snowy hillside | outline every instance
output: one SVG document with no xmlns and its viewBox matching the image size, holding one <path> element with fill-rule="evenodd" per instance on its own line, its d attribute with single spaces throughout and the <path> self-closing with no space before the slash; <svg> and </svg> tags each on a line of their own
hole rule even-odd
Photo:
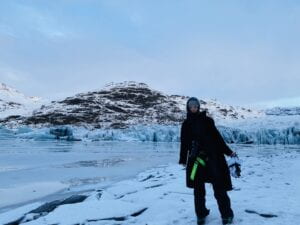
<svg viewBox="0 0 300 225">
<path fill-rule="evenodd" d="M 41 106 L 42 99 L 38 97 L 30 97 L 26 96 L 22 93 L 15 89 L 6 85 L 7 84 L 1 83 L 0 84 L 0 118 L 4 118 L 8 116 L 15 115 L 29 115 L 32 111 L 32 110 Z"/>
<path fill-rule="evenodd" d="M 3 122 L 6 124 L 17 125 L 21 124 L 26 125 L 38 126 L 65 125 L 71 125 L 98 128 L 127 128 L 133 125 L 149 125 L 153 124 L 168 125 L 178 125 L 184 118 L 186 111 L 186 102 L 189 96 L 168 95 L 153 89 L 143 83 L 139 83 L 131 81 L 107 84 L 103 89 L 77 94 L 59 101 L 52 101 L 51 104 L 43 105 L 30 116 L 6 118 Z M 208 111 L 209 114 L 216 119 L 228 119 L 230 120 L 243 119 L 263 116 L 265 113 L 240 107 L 227 106 L 212 100 L 201 100 L 201 109 Z"/>
</svg>

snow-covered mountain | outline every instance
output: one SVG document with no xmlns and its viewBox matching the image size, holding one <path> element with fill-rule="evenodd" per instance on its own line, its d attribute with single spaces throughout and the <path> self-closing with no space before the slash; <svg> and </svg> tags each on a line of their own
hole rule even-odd
<svg viewBox="0 0 300 225">
<path fill-rule="evenodd" d="M 147 125 L 151 124 L 170 125 L 176 125 L 183 121 L 186 111 L 186 102 L 189 96 L 169 95 L 153 89 L 146 84 L 132 81 L 126 81 L 119 83 L 110 83 L 106 85 L 101 89 L 75 95 L 59 101 L 52 101 L 51 104 L 43 105 L 38 109 L 34 110 L 30 116 L 8 117 L 1 121 L 7 124 L 22 124 L 36 126 L 71 125 L 98 128 L 127 128 L 133 125 Z M 265 114 L 261 111 L 257 111 L 240 107 L 225 105 L 213 100 L 205 100 L 201 99 L 201 110 L 206 110 L 214 119 L 221 120 L 225 119 L 234 120 L 259 117 Z"/>
<path fill-rule="evenodd" d="M 39 97 L 34 97 L 26 96 L 22 93 L 15 89 L 6 85 L 7 84 L 1 83 L 0 84 L 0 118 L 4 118 L 8 116 L 17 115 L 27 115 L 31 114 L 32 110 L 36 108 L 40 107 L 43 100 Z"/>
</svg>

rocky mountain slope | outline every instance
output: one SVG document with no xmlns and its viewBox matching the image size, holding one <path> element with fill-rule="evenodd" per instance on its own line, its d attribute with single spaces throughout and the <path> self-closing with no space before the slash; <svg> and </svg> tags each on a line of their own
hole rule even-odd
<svg viewBox="0 0 300 225">
<path fill-rule="evenodd" d="M 35 126 L 72 125 L 96 128 L 128 128 L 130 125 L 153 124 L 175 125 L 182 121 L 186 112 L 186 102 L 189 96 L 168 95 L 151 88 L 147 84 L 130 81 L 108 84 L 102 89 L 79 94 L 57 101 L 53 101 L 47 105 L 43 105 L 38 109 L 34 110 L 30 116 L 16 115 L 12 115 L 2 120 L 2 123 L 9 125 L 17 125 L 21 124 Z M 206 110 L 210 116 L 216 119 L 233 119 L 233 120 L 258 117 L 265 113 L 240 107 L 227 106 L 212 100 L 201 100 L 201 110 Z"/>
</svg>

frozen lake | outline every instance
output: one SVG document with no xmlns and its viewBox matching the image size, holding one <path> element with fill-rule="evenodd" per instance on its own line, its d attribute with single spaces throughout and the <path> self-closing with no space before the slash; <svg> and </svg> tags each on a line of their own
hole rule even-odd
<svg viewBox="0 0 300 225">
<path fill-rule="evenodd" d="M 138 173 L 148 168 L 168 162 L 177 162 L 179 143 L 125 142 L 92 142 L 88 143 L 78 142 L 56 141 L 51 140 L 47 141 L 37 141 L 14 139 L 0 140 L 0 211 L 4 211 L 7 206 L 18 206 L 19 203 L 23 203 L 46 196 L 49 198 L 55 198 L 59 194 L 71 194 L 71 192 L 90 189 L 92 190 L 96 185 L 106 186 L 114 182 L 135 176 Z"/>
<path fill-rule="evenodd" d="M 39 200 L 47 201 L 70 195 L 74 193 L 88 190 L 92 190 L 109 186 L 116 182 L 133 177 L 142 171 L 162 164 L 178 162 L 179 147 L 179 143 L 129 142 L 105 141 L 107 142 L 78 142 L 56 141 L 51 140 L 47 141 L 38 141 L 15 139 L 0 140 L 0 213 L 22 205 Z M 300 147 L 296 145 L 229 145 L 233 150 L 237 151 L 241 159 L 244 160 L 250 157 L 264 158 L 277 153 L 281 154 L 285 152 L 295 152 L 300 153 Z"/>
</svg>

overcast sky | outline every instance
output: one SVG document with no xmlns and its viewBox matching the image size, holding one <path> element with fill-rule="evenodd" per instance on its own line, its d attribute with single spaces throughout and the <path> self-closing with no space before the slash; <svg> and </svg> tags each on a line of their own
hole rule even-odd
<svg viewBox="0 0 300 225">
<path fill-rule="evenodd" d="M 45 1 L 35 0 L 3 0 L 0 4 L 0 81 L 14 87 L 28 95 L 40 96 L 49 99 L 56 99 L 82 92 L 102 88 L 106 83 L 130 80 L 147 83 L 151 87 L 170 94 L 179 94 L 216 99 L 220 102 L 237 105 L 300 105 L 300 1 L 278 0 L 219 0 L 194 1 L 184 0 L 52 0 Z"/>
</svg>

